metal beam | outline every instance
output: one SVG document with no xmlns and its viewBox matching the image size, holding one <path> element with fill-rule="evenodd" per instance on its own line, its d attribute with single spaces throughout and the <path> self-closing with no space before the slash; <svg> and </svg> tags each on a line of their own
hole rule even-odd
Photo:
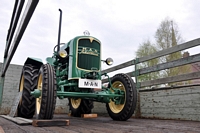
<svg viewBox="0 0 200 133">
<path fill-rule="evenodd" d="M 4 54 L 4 58 L 7 58 L 8 54 L 8 51 L 10 47 L 10 43 L 11 44 L 14 33 L 17 26 L 18 21 L 23 7 L 24 3 L 25 0 L 20 0 L 18 3 L 18 0 L 16 0 L 12 16 L 9 29 L 8 31 L 7 38 L 6 42 L 7 42 Z"/>
<path fill-rule="evenodd" d="M 22 17 L 21 22 L 16 33 L 15 32 L 16 27 L 19 20 L 20 15 L 24 4 L 24 0 L 16 0 L 15 2 L 12 16 L 9 29 L 7 34 L 5 51 L 4 54 L 4 59 L 1 70 L 0 85 L 0 108 L 2 103 L 3 92 L 5 77 L 6 72 L 14 54 L 20 41 L 27 26 L 34 11 L 36 7 L 39 0 L 29 0 L 27 4 L 26 8 Z M 15 33 L 15 38 L 12 45 L 11 50 L 10 48 L 10 44 L 11 44 L 14 33 Z M 9 55 L 8 53 L 9 51 Z"/>
<path fill-rule="evenodd" d="M 16 35 L 14 40 L 10 51 L 8 55 L 8 58 L 5 63 L 4 66 L 1 76 L 2 77 L 4 77 L 7 69 L 15 52 L 21 39 L 26 28 L 34 11 L 36 7 L 39 0 L 29 0 L 27 4 L 26 8 L 22 17 L 18 30 L 17 29 Z"/>
</svg>

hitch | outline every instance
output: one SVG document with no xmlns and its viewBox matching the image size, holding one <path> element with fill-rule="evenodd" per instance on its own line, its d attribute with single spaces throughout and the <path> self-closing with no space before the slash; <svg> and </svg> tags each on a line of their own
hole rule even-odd
<svg viewBox="0 0 200 133">
<path fill-rule="evenodd" d="M 35 98 L 39 98 L 41 95 L 41 90 L 37 89 L 36 89 L 29 94 L 33 95 Z"/>
</svg>

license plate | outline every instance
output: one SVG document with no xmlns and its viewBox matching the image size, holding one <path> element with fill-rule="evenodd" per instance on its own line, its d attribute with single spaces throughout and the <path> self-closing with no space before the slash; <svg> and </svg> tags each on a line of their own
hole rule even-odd
<svg viewBox="0 0 200 133">
<path fill-rule="evenodd" d="M 101 80 L 97 80 L 85 79 L 84 79 L 79 79 L 79 88 L 101 88 L 101 83 L 102 85 Z"/>
</svg>

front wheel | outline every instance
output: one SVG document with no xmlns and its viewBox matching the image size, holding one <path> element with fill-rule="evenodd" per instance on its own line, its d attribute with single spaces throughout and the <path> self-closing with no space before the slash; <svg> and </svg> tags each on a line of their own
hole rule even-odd
<svg viewBox="0 0 200 133">
<path fill-rule="evenodd" d="M 50 64 L 44 64 L 41 68 L 39 72 L 38 80 L 37 85 L 37 90 L 38 88 L 41 92 L 41 96 L 38 98 L 36 98 L 36 118 L 39 119 L 52 119 L 53 117 L 54 112 L 56 103 L 56 77 L 54 69 Z"/>
<path fill-rule="evenodd" d="M 109 116 L 114 120 L 125 121 L 130 118 L 133 114 L 136 107 L 137 97 L 137 93 L 134 81 L 133 80 L 131 77 L 125 74 L 117 74 L 112 78 L 111 83 L 113 88 L 119 89 L 125 92 L 124 99 L 124 103 L 122 104 L 115 104 L 115 102 L 111 101 L 109 102 L 111 103 L 107 103 L 106 106 Z M 111 87 L 110 84 L 109 87 Z"/>
</svg>

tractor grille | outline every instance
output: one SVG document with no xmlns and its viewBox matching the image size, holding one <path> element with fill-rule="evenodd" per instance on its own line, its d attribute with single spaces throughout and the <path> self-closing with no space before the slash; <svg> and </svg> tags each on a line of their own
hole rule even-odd
<svg viewBox="0 0 200 133">
<path fill-rule="evenodd" d="M 94 40 L 91 42 L 90 43 L 90 39 L 80 39 L 78 43 L 78 52 L 77 65 L 80 69 L 84 69 L 89 70 L 95 69 L 99 70 L 100 68 L 100 43 Z"/>
</svg>

